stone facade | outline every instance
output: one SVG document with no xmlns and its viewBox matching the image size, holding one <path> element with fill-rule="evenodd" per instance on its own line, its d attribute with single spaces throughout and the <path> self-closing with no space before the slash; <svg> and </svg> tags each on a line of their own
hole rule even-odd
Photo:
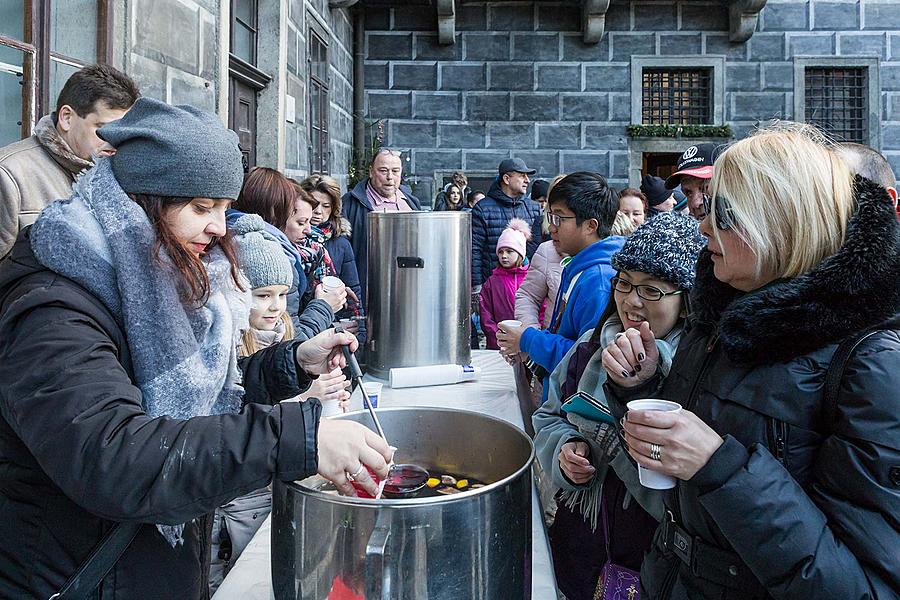
<svg viewBox="0 0 900 600">
<path fill-rule="evenodd" d="M 328 60 L 330 64 L 328 83 L 330 111 L 328 122 L 330 153 L 328 160 L 329 173 L 345 188 L 353 140 L 352 106 L 353 98 L 353 34 L 351 13 L 345 9 L 328 9 L 328 0 L 290 0 L 289 7 L 287 46 L 287 83 L 285 94 L 293 97 L 296 109 L 296 122 L 286 124 L 284 167 L 289 176 L 302 178 L 309 174 L 310 135 L 309 130 L 309 109 L 307 83 L 309 78 L 307 57 L 309 29 L 314 26 L 326 39 Z"/>
<path fill-rule="evenodd" d="M 220 110 L 221 60 L 223 49 L 219 40 L 220 0 L 116 0 L 113 13 L 119 17 L 114 24 L 115 51 L 113 64 L 123 69 L 139 84 L 143 95 L 175 104 L 191 104 L 213 112 Z"/>
<path fill-rule="evenodd" d="M 327 0 L 287 0 L 259 3 L 258 68 L 273 79 L 258 95 L 257 164 L 281 169 L 290 176 L 302 178 L 309 174 L 309 123 L 307 39 L 309 27 L 317 27 L 327 44 L 330 66 L 328 79 L 330 108 L 328 123 L 330 151 L 328 163 L 329 171 L 342 185 L 346 183 L 349 159 L 352 151 L 352 40 L 353 32 L 350 12 L 345 9 L 329 9 Z M 224 119 L 228 109 L 228 75 L 227 40 L 220 39 L 228 18 L 229 0 L 116 0 L 114 7 L 115 64 L 134 78 L 145 95 L 173 103 L 187 103 L 221 114 Z M 289 95 L 293 99 L 294 115 L 289 115 Z"/>
<path fill-rule="evenodd" d="M 691 67 L 691 57 L 717 57 L 724 66 L 724 93 L 715 99 L 723 121 L 741 138 L 761 120 L 794 118 L 795 57 L 834 56 L 878 57 L 878 66 L 869 75 L 881 79 L 870 106 L 881 129 L 873 138 L 900 173 L 900 14 L 894 1 L 768 0 L 752 37 L 747 43 L 729 43 L 728 9 L 720 0 L 666 2 L 613 0 L 606 15 L 606 33 L 598 45 L 586 45 L 582 38 L 580 8 L 577 2 L 456 2 L 456 44 L 445 46 L 436 44 L 436 15 L 432 6 L 368 7 L 366 17 L 366 107 L 368 119 L 387 119 L 387 144 L 408 151 L 410 179 L 418 185 L 420 197 L 433 197 L 433 180 L 460 168 L 471 174 L 493 174 L 500 159 L 520 156 L 543 177 L 585 168 L 607 174 L 615 185 L 634 184 L 644 151 L 670 152 L 691 143 L 686 141 L 631 140 L 625 130 L 633 118 L 632 65 L 643 57 L 672 57 Z"/>
</svg>

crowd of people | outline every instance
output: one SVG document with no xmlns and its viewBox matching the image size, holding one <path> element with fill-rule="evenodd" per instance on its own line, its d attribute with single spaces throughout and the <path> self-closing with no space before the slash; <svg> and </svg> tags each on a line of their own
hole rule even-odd
<svg viewBox="0 0 900 600">
<path fill-rule="evenodd" d="M 638 188 L 614 189 L 601 173 L 577 172 L 543 180 L 519 158 L 504 159 L 486 193 L 470 189 L 465 173 L 455 172 L 436 198 L 434 209 L 471 213 L 473 316 L 486 341 L 529 380 L 536 454 L 552 502 L 549 533 L 558 590 L 568 600 L 613 598 L 613 581 L 640 598 L 894 598 L 900 589 L 900 408 L 895 391 L 900 371 L 900 246 L 896 182 L 885 157 L 865 146 L 834 142 L 808 125 L 780 122 L 732 144 L 690 144 L 669 177 L 644 176 Z M 142 97 L 126 74 L 95 64 L 73 74 L 31 137 L 0 150 L 0 555 L 0 597 L 46 597 L 90 582 L 104 598 L 203 598 L 216 587 L 271 509 L 270 482 L 322 474 L 344 494 L 355 495 L 353 484 L 375 493 L 373 474 L 384 478 L 394 451 L 372 431 L 353 422 L 321 418 L 345 410 L 350 388 L 342 347 L 359 350 L 366 341 L 368 213 L 420 211 L 424 206 L 404 183 L 400 153 L 383 147 L 373 155 L 367 177 L 344 194 L 333 178 L 317 174 L 296 182 L 275 169 L 258 167 L 245 174 L 236 136 L 215 115 Z M 648 397 L 675 401 L 675 411 L 629 409 L 629 402 Z M 640 468 L 670 477 L 673 487 L 655 490 L 642 484 Z M 574 411 L 576 400 L 598 407 L 598 418 Z M 118 547 L 107 573 L 93 562 Z"/>
</svg>

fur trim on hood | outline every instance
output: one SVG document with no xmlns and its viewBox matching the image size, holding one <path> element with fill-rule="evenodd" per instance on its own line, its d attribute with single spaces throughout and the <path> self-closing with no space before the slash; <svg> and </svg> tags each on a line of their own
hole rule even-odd
<svg viewBox="0 0 900 600">
<path fill-rule="evenodd" d="M 338 235 L 350 238 L 352 233 L 352 227 L 348 219 L 342 216 L 340 218 L 340 229 Z"/>
<path fill-rule="evenodd" d="M 734 362 L 751 365 L 769 364 L 786 361 L 840 341 L 854 333 L 878 326 L 894 318 L 900 309 L 900 227 L 890 199 L 883 187 L 858 176 L 855 182 L 856 210 L 850 221 L 844 245 L 833 255 L 826 258 L 810 272 L 794 278 L 777 280 L 758 290 L 744 294 L 715 278 L 709 252 L 705 249 L 698 259 L 696 281 L 691 297 L 693 312 L 691 319 L 696 325 L 710 327 L 718 324 L 719 341 Z"/>
</svg>

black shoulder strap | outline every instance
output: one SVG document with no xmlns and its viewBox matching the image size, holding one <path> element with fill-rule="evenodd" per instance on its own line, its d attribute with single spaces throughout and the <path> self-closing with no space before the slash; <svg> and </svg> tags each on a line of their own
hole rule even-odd
<svg viewBox="0 0 900 600">
<path fill-rule="evenodd" d="M 79 568 L 74 575 L 69 578 L 59 592 L 51 596 L 49 600 L 82 600 L 88 598 L 96 589 L 134 539 L 143 524 L 121 522 L 108 532 L 84 563 Z"/>
<path fill-rule="evenodd" d="M 822 414 L 822 422 L 826 431 L 833 431 L 835 421 L 837 417 L 837 404 L 840 386 L 847 363 L 855 350 L 862 342 L 881 330 L 876 329 L 872 330 L 866 330 L 843 340 L 838 346 L 826 371 L 824 387 Z"/>
</svg>

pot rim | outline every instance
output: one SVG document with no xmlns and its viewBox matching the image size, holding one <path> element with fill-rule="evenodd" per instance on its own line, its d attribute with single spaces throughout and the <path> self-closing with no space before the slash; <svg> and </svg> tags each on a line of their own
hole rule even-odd
<svg viewBox="0 0 900 600">
<path fill-rule="evenodd" d="M 531 470 L 535 457 L 534 443 L 525 431 L 506 420 L 474 411 L 439 407 L 401 406 L 403 407 L 388 407 L 376 409 L 380 412 L 439 412 L 459 414 L 467 414 L 494 421 L 514 429 L 528 443 L 529 456 L 523 465 L 507 476 L 476 490 L 446 496 L 402 499 L 393 499 L 383 498 L 378 500 L 372 499 L 337 495 L 303 486 L 302 482 L 315 477 L 322 477 L 316 474 L 302 480 L 286 481 L 282 483 L 296 492 L 332 504 L 366 507 L 390 508 L 408 506 L 424 506 L 465 501 L 476 496 L 488 494 L 506 485 Z M 332 417 L 336 419 L 345 419 L 351 415 L 368 414 L 366 409 Z"/>
</svg>

